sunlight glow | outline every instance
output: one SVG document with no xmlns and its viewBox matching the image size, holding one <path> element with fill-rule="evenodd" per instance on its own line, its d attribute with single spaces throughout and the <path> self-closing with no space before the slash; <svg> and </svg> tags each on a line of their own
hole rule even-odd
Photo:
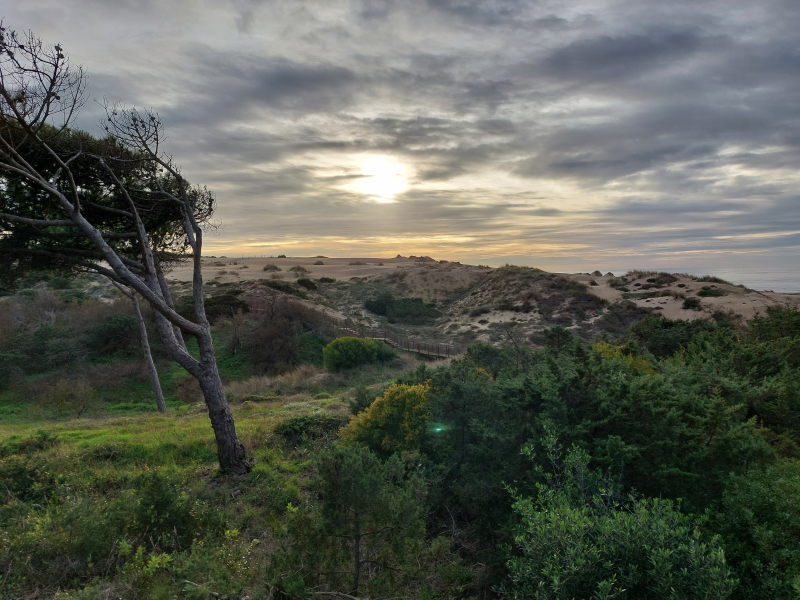
<svg viewBox="0 0 800 600">
<path fill-rule="evenodd" d="M 408 190 L 409 186 L 409 176 L 407 166 L 392 157 L 381 155 L 365 155 L 358 160 L 359 175 L 356 181 L 346 186 L 348 190 L 368 196 L 377 203 L 392 203 L 398 195 Z"/>
</svg>

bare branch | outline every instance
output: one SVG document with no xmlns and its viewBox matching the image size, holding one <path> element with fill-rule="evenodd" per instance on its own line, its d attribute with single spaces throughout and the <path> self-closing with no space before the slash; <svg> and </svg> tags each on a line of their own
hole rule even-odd
<svg viewBox="0 0 800 600">
<path fill-rule="evenodd" d="M 22 217 L 7 213 L 0 213 L 0 220 L 5 219 L 9 221 L 25 224 L 44 227 L 57 226 L 75 226 L 71 220 L 59 220 L 37 219 Z"/>
<path fill-rule="evenodd" d="M 71 67 L 59 44 L 49 47 L 29 32 L 20 34 L 0 24 L 0 172 L 0 219 L 3 223 L 2 240 L 7 249 L 0 259 L 29 254 L 52 257 L 58 265 L 95 271 L 149 302 L 157 326 L 169 355 L 197 379 L 205 399 L 217 443 L 220 465 L 225 472 L 244 473 L 250 469 L 243 447 L 239 442 L 216 362 L 210 326 L 205 314 L 201 265 L 202 227 L 213 209 L 214 197 L 203 188 L 192 189 L 170 157 L 161 151 L 162 123 L 156 112 L 106 105 L 105 129 L 111 138 L 100 140 L 68 129 L 72 118 L 86 97 L 83 69 Z M 176 311 L 162 271 L 162 262 L 190 247 L 194 270 L 193 291 L 195 310 L 193 321 Z M 182 333 L 197 337 L 199 359 L 188 352 Z M 54 227 L 65 227 L 67 231 L 53 231 Z"/>
</svg>

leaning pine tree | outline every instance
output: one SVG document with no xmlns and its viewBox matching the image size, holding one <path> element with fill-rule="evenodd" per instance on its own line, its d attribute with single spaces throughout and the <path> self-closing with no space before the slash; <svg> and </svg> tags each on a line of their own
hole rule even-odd
<svg viewBox="0 0 800 600">
<path fill-rule="evenodd" d="M 159 115 L 148 111 L 107 107 L 106 138 L 98 139 L 69 127 L 84 100 L 85 82 L 83 70 L 70 66 L 60 45 L 46 46 L 31 33 L 19 34 L 0 24 L 0 279 L 12 280 L 31 268 L 44 267 L 98 272 L 139 295 L 152 307 L 156 328 L 170 357 L 199 381 L 216 439 L 220 466 L 225 472 L 244 473 L 250 470 L 243 447 L 238 438 L 217 367 L 209 322 L 205 314 L 201 262 L 203 235 L 202 227 L 214 209 L 214 197 L 204 188 L 192 187 L 160 145 L 163 135 Z M 165 265 L 187 255 L 193 262 L 193 318 L 186 318 L 177 312 L 164 276 Z M 194 336 L 198 342 L 199 359 L 187 350 L 184 336 Z"/>
</svg>

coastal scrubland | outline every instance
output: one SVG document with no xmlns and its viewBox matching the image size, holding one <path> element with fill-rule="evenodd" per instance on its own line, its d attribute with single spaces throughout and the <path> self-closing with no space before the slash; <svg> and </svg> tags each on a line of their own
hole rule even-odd
<svg viewBox="0 0 800 600">
<path fill-rule="evenodd" d="M 207 286 L 220 368 L 252 469 L 247 475 L 220 476 L 209 423 L 195 383 L 153 346 L 167 402 L 167 414 L 157 414 L 140 356 L 132 308 L 100 280 L 44 274 L 22 282 L 19 290 L 0 299 L 0 599 L 180 598 L 274 599 L 283 598 L 794 598 L 800 588 L 800 510 L 800 313 L 787 303 L 770 302 L 754 317 L 711 308 L 707 303 L 750 292 L 722 283 L 635 272 L 623 278 L 553 276 L 537 270 L 478 268 L 431 295 L 419 292 L 430 268 L 395 270 L 350 276 L 288 270 L 292 259 L 270 259 L 280 270 L 247 269 L 253 279 Z M 462 346 L 457 357 L 440 361 L 355 338 L 337 342 L 310 316 L 317 311 Z M 603 294 L 664 292 L 682 283 L 699 299 L 703 318 L 673 320 L 639 306 L 643 298 L 602 299 Z M 450 327 L 455 318 L 477 324 L 471 337 Z M 537 324 L 509 326 L 504 314 Z M 505 327 L 477 323 L 488 316 Z M 378 299 L 377 313 L 364 305 Z"/>
</svg>

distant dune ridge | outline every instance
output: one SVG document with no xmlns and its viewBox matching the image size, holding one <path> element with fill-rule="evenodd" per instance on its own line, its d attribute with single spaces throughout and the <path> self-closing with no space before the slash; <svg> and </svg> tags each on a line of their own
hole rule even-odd
<svg viewBox="0 0 800 600">
<path fill-rule="evenodd" d="M 560 274 L 529 267 L 507 266 L 495 268 L 435 260 L 429 257 L 399 256 L 392 258 L 268 257 L 207 257 L 202 264 L 209 293 L 237 287 L 247 290 L 243 297 L 255 302 L 266 296 L 285 295 L 309 310 L 340 318 L 349 318 L 369 326 L 386 326 L 424 340 L 464 344 L 476 341 L 526 340 L 535 344 L 542 329 L 562 325 L 587 338 L 620 331 L 648 314 L 656 314 L 672 319 L 749 319 L 773 306 L 800 306 L 800 295 L 751 290 L 716 278 L 658 272 L 634 271 L 622 276 L 598 270 L 591 273 Z M 405 300 L 407 307 L 426 307 L 426 319 L 394 319 L 366 310 L 365 301 L 383 294 L 398 299 L 418 299 L 417 304 Z M 176 284 L 189 281 L 192 267 L 185 263 L 169 274 Z"/>
</svg>

